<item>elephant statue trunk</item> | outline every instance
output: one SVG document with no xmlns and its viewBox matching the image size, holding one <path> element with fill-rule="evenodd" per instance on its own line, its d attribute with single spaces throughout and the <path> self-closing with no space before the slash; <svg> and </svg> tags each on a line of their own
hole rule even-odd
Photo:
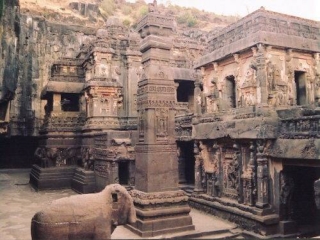
<svg viewBox="0 0 320 240">
<path fill-rule="evenodd" d="M 53 201 L 50 205 L 43 210 L 35 214 L 31 222 L 31 232 L 32 240 L 38 240 L 43 239 L 50 240 L 57 239 L 61 240 L 82 239 L 110 239 L 112 233 L 118 225 L 123 225 L 129 223 L 134 223 L 136 220 L 136 213 L 132 198 L 125 188 L 118 184 L 107 185 L 105 189 L 98 193 L 71 196 Z"/>
</svg>

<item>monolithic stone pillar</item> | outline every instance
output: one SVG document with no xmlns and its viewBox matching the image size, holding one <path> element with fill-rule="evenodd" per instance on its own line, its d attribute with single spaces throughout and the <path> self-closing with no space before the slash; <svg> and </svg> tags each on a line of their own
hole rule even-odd
<svg viewBox="0 0 320 240">
<path fill-rule="evenodd" d="M 141 44 L 140 50 L 142 53 L 142 62 L 144 66 L 144 71 L 138 85 L 137 100 L 139 141 L 135 147 L 136 155 L 136 164 L 135 189 L 131 192 L 137 212 L 137 222 L 129 226 L 130 229 L 143 237 L 149 237 L 169 233 L 193 230 L 192 220 L 189 215 L 190 209 L 188 205 L 188 198 L 183 190 L 178 190 L 178 166 L 175 137 L 175 107 L 176 103 L 175 90 L 175 84 L 171 73 L 170 64 L 170 51 L 172 43 L 169 37 L 173 30 L 173 17 L 163 16 L 154 11 L 144 17 L 138 25 L 138 31 L 144 39 Z M 162 33 L 161 37 L 153 34 Z"/>
</svg>

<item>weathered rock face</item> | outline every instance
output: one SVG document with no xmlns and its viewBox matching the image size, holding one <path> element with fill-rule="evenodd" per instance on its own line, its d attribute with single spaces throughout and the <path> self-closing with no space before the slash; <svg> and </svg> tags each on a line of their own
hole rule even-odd
<svg viewBox="0 0 320 240">
<path fill-rule="evenodd" d="M 2 3 L 0 14 L 0 34 L 1 38 L 0 47 L 1 58 L 0 65 L 0 128 L 0 134 L 7 134 L 8 119 L 9 121 L 7 114 L 9 106 L 9 101 L 13 99 L 14 95 L 17 85 L 19 70 L 19 53 L 20 47 L 19 43 L 20 29 L 19 21 L 20 23 L 19 0 L 9 1 L 10 0 L 1 2 Z"/>
<path fill-rule="evenodd" d="M 10 135 L 31 136 L 36 136 L 44 116 L 44 108 L 45 102 L 40 99 L 41 92 L 48 80 L 52 63 L 61 57 L 75 57 L 75 50 L 79 49 L 82 44 L 93 38 L 96 31 L 94 28 L 71 25 L 66 25 L 62 23 L 48 21 L 43 17 L 28 14 L 28 12 L 20 13 L 19 4 L 19 0 L 15 1 L 4 1 L 4 13 L 1 18 L 2 24 L 1 31 L 3 32 L 2 36 L 0 49 L 2 53 L 3 59 L 0 64 L 1 86 L 1 102 L 12 100 L 10 111 L 5 114 L 6 108 L 1 107 L 1 114 L 3 120 L 6 117 L 10 119 Z"/>
</svg>

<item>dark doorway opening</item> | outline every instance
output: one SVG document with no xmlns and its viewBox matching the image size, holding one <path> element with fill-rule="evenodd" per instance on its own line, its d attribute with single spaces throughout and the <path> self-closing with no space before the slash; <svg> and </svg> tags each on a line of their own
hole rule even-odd
<svg viewBox="0 0 320 240">
<path fill-rule="evenodd" d="M 180 81 L 177 90 L 177 101 L 180 102 L 188 102 L 191 95 L 192 97 L 194 90 L 194 83 L 191 81 Z"/>
<path fill-rule="evenodd" d="M 306 84 L 305 77 L 305 72 L 299 71 L 295 71 L 294 74 L 295 81 L 296 87 L 296 97 L 297 105 L 303 105 L 307 104 Z"/>
<path fill-rule="evenodd" d="M 185 168 L 183 169 L 179 169 L 179 172 L 183 172 L 182 173 L 184 176 L 184 182 L 187 184 L 194 184 L 195 180 L 195 174 L 194 176 L 195 166 L 195 161 L 193 149 L 193 141 L 189 141 L 185 142 L 178 142 L 178 144 L 181 150 L 181 161 L 185 161 L 184 162 L 183 164 L 179 164 L 179 167 Z"/>
<path fill-rule="evenodd" d="M 68 93 L 62 93 L 61 96 L 61 105 L 62 111 L 71 112 L 78 112 L 79 110 L 79 96 L 78 94 Z"/>
<path fill-rule="evenodd" d="M 119 183 L 122 185 L 128 185 L 129 183 L 129 163 L 126 161 L 120 161 L 119 163 L 118 161 L 119 178 Z"/>
<path fill-rule="evenodd" d="M 291 217 L 298 225 L 301 232 L 305 229 L 306 225 L 310 230 L 312 227 L 317 228 L 320 226 L 320 212 L 317 208 L 315 198 L 314 182 L 320 178 L 320 168 L 313 167 L 295 166 L 285 166 L 283 171 L 287 173 L 293 180 L 294 189 L 292 195 L 291 213 Z"/>
<path fill-rule="evenodd" d="M 34 154 L 37 148 L 39 143 L 39 139 L 35 137 L 12 137 L 8 138 L 0 138 L 0 169 L 7 168 L 31 168 L 35 161 Z"/>
<path fill-rule="evenodd" d="M 233 75 L 229 75 L 231 76 L 226 77 L 226 86 L 225 95 L 225 99 L 228 103 L 231 109 L 236 107 L 236 88 L 235 79 Z"/>
</svg>

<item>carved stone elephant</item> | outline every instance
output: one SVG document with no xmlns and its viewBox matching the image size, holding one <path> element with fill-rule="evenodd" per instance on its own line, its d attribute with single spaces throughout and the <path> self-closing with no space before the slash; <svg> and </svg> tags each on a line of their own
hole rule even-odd
<svg viewBox="0 0 320 240">
<path fill-rule="evenodd" d="M 133 200 L 125 188 L 118 184 L 107 185 L 105 189 L 98 193 L 79 195 L 64 198 L 53 201 L 48 207 L 34 215 L 31 222 L 31 232 L 32 240 L 44 240 L 89 239 L 110 239 L 112 233 L 115 229 L 117 225 L 123 225 L 127 223 L 134 223 L 136 220 L 136 212 L 133 204 Z"/>
</svg>

